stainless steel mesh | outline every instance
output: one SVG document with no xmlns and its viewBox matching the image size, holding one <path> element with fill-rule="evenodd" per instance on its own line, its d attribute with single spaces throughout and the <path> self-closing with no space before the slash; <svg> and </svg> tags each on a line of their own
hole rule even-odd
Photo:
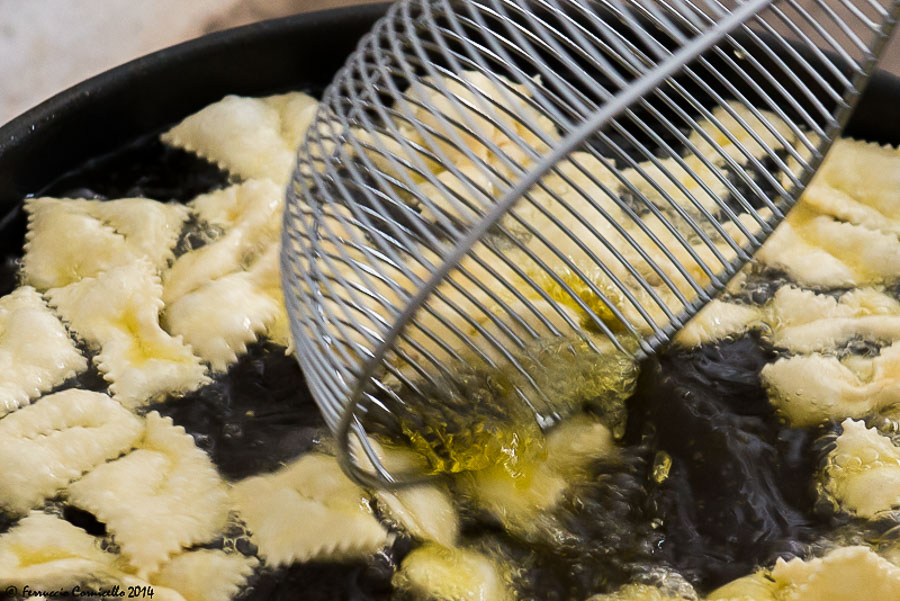
<svg viewBox="0 0 900 601">
<path fill-rule="evenodd" d="M 302 147 L 290 189 L 283 236 L 283 281 L 297 355 L 320 410 L 340 441 L 346 470 L 361 483 L 390 486 L 409 481 L 413 474 L 390 474 L 369 444 L 365 427 L 409 429 L 392 423 L 398 407 L 465 406 L 471 374 L 500 369 L 509 392 L 543 428 L 560 417 L 559 389 L 548 366 L 555 361 L 574 362 L 586 351 L 598 362 L 653 353 L 708 301 L 750 257 L 794 203 L 844 123 L 895 21 L 900 3 L 887 0 L 818 0 L 824 19 L 816 20 L 795 1 L 619 0 L 413 0 L 396 3 L 363 40 L 325 92 L 318 114 Z"/>
</svg>

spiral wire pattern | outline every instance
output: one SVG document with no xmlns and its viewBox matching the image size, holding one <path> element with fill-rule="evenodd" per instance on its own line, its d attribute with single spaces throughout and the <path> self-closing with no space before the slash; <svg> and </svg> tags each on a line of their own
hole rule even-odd
<svg viewBox="0 0 900 601">
<path fill-rule="evenodd" d="M 557 419 L 534 353 L 536 341 L 557 340 L 582 345 L 601 355 L 614 351 L 640 358 L 658 350 L 743 266 L 796 201 L 848 117 L 897 18 L 899 2 L 888 0 L 815 0 L 825 19 L 817 20 L 795 0 L 405 0 L 395 4 L 362 41 L 327 89 L 303 145 L 289 190 L 282 245 L 282 278 L 297 356 L 321 412 L 339 440 L 344 468 L 360 483 L 391 487 L 416 480 L 411 473 L 393 473 L 384 466 L 366 434 L 367 422 L 416 396 L 434 404 L 443 395 L 461 394 L 460 367 L 505 366 L 517 374 L 515 393 L 543 427 Z"/>
</svg>

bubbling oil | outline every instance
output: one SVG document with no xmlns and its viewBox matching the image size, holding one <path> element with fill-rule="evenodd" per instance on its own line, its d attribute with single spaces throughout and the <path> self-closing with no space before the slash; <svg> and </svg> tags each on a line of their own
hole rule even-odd
<svg viewBox="0 0 900 601">
<path fill-rule="evenodd" d="M 603 420 L 614 433 L 623 434 L 625 425 L 625 401 L 634 391 L 638 372 L 636 360 L 629 354 L 615 349 L 599 354 L 584 341 L 560 338 L 539 340 L 526 348 L 515 359 L 521 370 L 508 365 L 491 367 L 471 361 L 464 365 L 449 366 L 454 379 L 438 379 L 435 385 L 420 387 L 422 393 L 413 395 L 400 391 L 401 404 L 385 398 L 385 404 L 396 417 L 405 442 L 427 459 L 432 474 L 450 474 L 501 467 L 514 477 L 525 477 L 527 465 L 546 457 L 546 451 L 542 423 L 554 423 L 588 407 Z M 522 397 L 527 393 L 535 401 L 532 405 Z"/>
<path fill-rule="evenodd" d="M 597 354 L 570 340 L 544 341 L 528 352 L 541 366 L 539 384 L 551 402 L 544 408 L 549 422 L 584 413 L 611 429 L 620 451 L 616 461 L 593 460 L 574 478 L 535 529 L 523 533 L 483 510 L 449 479 L 462 522 L 461 545 L 473 547 L 514 568 L 512 583 L 518 600 L 580 600 L 633 583 L 706 592 L 782 557 L 805 556 L 838 528 L 849 533 L 863 532 L 863 525 L 818 507 L 813 482 L 823 450 L 816 446 L 823 430 L 788 428 L 773 411 L 759 380 L 759 369 L 774 358 L 773 349 L 761 337 L 751 334 L 690 351 L 671 349 L 637 367 L 628 355 Z M 322 444 L 325 426 L 293 357 L 285 357 L 282 349 L 262 340 L 212 384 L 179 399 L 169 399 L 153 407 L 185 427 L 227 480 L 235 480 L 271 471 Z M 526 485 L 529 472 L 547 453 L 547 439 L 531 410 L 514 391 L 522 384 L 514 372 L 493 372 L 483 367 L 460 372 L 454 393 L 433 389 L 427 397 L 392 407 L 403 425 L 398 434 L 427 458 L 432 472 L 452 474 L 497 468 Z M 228 175 L 192 155 L 163 147 L 153 136 L 59 181 L 42 193 L 68 197 L 112 198 L 133 196 L 182 201 L 227 184 Z M 296 598 L 297 589 L 310 599 L 402 600 L 390 582 L 405 555 L 419 543 L 397 531 L 392 547 L 362 562 L 309 562 L 284 568 L 260 567 L 237 597 L 242 601 Z M 784 274 L 759 272 L 734 300 L 761 304 L 785 281 Z M 100 535 L 106 527 L 89 514 L 64 507 L 63 518 Z M 106 384 L 93 368 L 69 384 L 104 391 Z M 233 540 L 236 551 L 253 556 L 256 551 L 242 533 Z M 18 248 L 5 258 L 13 266 Z M 0 531 L 11 525 L 0 515 Z"/>
</svg>

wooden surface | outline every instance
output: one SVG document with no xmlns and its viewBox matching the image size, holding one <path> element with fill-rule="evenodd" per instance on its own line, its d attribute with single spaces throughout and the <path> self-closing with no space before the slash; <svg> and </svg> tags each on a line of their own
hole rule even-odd
<svg viewBox="0 0 900 601">
<path fill-rule="evenodd" d="M 92 75 L 143 54 L 213 31 L 270 18 L 340 6 L 359 4 L 361 0 L 0 0 L 0 82 L 0 124 L 53 94 Z M 888 49 L 882 66 L 900 75 L 900 35 L 896 35 Z M 800 0 L 800 4 L 813 5 L 809 0 Z"/>
</svg>

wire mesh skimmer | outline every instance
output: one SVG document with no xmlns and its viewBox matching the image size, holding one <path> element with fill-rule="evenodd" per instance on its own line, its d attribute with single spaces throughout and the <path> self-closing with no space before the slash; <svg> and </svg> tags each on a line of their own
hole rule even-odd
<svg viewBox="0 0 900 601">
<path fill-rule="evenodd" d="M 471 383 L 481 378 L 514 400 L 498 412 L 524 410 L 539 427 L 551 426 L 567 408 L 559 364 L 605 366 L 625 357 L 641 358 L 657 350 L 741 268 L 794 203 L 845 122 L 894 24 L 900 3 L 887 0 L 744 1 L 706 0 L 408 0 L 395 4 L 360 43 L 328 88 L 300 151 L 285 213 L 282 275 L 296 352 L 316 402 L 339 441 L 344 468 L 360 483 L 389 487 L 413 481 L 419 474 L 387 470 L 365 429 L 392 427 L 415 437 L 415 428 L 430 428 L 431 444 L 445 446 L 464 424 L 439 432 L 414 417 L 423 407 L 452 422 L 449 411 L 484 411 Z"/>
</svg>

